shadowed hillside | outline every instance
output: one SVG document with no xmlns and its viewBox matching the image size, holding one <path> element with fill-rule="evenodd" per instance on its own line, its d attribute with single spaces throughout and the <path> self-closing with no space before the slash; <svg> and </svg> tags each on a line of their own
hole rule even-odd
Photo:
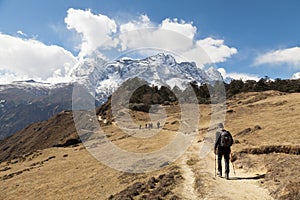
<svg viewBox="0 0 300 200">
<path fill-rule="evenodd" d="M 10 160 L 35 151 L 59 145 L 66 145 L 80 142 L 75 128 L 72 113 L 71 111 L 63 111 L 46 121 L 35 123 L 28 126 L 24 129 L 9 137 L 4 140 L 0 141 L 0 150 L 1 148 L 0 161 L 2 162 L 6 160 Z"/>
<path fill-rule="evenodd" d="M 15 86 L 9 87 L 1 86 L 5 89 L 0 89 L 0 98 L 4 103 L 0 107 L 0 140 L 15 133 L 30 124 L 48 119 L 54 115 L 64 110 L 70 110 L 72 107 L 72 95 L 73 85 L 62 85 L 59 87 L 51 89 L 47 85 L 43 87 L 29 86 L 20 86 Z"/>
</svg>

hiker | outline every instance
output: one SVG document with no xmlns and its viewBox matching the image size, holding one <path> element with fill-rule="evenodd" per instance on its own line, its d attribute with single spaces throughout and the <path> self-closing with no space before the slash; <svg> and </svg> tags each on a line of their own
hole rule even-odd
<svg viewBox="0 0 300 200">
<path fill-rule="evenodd" d="M 147 130 L 147 124 L 146 122 L 145 127 Z"/>
<path fill-rule="evenodd" d="M 139 129 L 143 128 L 142 127 L 141 123 L 139 126 Z"/>
<path fill-rule="evenodd" d="M 231 149 L 230 148 L 233 143 L 233 139 L 232 136 L 229 131 L 228 131 L 224 129 L 224 125 L 221 123 L 219 124 L 218 125 L 218 131 L 216 132 L 216 136 L 214 148 L 214 153 L 217 155 L 218 159 L 218 171 L 217 175 L 220 177 L 222 177 L 222 158 L 224 155 L 225 165 L 225 178 L 228 179 L 229 179 L 229 162 Z"/>
<path fill-rule="evenodd" d="M 158 120 L 157 125 L 158 130 L 160 127 L 160 122 Z"/>
</svg>

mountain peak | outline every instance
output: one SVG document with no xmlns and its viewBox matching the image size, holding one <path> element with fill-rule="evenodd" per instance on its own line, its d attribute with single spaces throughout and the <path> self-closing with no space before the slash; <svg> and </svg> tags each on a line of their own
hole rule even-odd
<svg viewBox="0 0 300 200">
<path fill-rule="evenodd" d="M 159 53 L 155 55 L 149 57 L 147 58 L 155 59 L 159 59 L 164 58 L 167 56 L 165 54 L 161 52 L 162 53 Z"/>
<path fill-rule="evenodd" d="M 163 53 L 158 53 L 158 54 L 151 56 L 145 59 L 145 60 L 153 62 L 156 62 L 154 61 L 164 64 L 176 64 L 176 60 L 175 59 L 172 55 Z"/>
<path fill-rule="evenodd" d="M 206 74 L 208 75 L 210 79 L 215 80 L 223 80 L 223 78 L 220 72 L 215 68 L 211 66 L 211 67 L 206 70 Z"/>
<path fill-rule="evenodd" d="M 130 59 L 122 59 L 110 62 L 103 66 L 102 62 L 82 62 L 73 74 L 75 79 L 77 77 L 77 82 L 84 84 L 91 85 L 91 89 L 96 90 L 98 100 L 103 103 L 107 98 L 110 95 L 127 80 L 138 77 L 146 81 L 149 85 L 164 86 L 168 86 L 171 88 L 178 87 L 182 90 L 186 89 L 190 82 L 196 82 L 199 84 L 208 83 L 223 79 L 220 73 L 215 69 L 210 69 L 206 71 L 197 67 L 195 63 L 185 62 L 177 63 L 174 57 L 170 54 L 161 53 L 142 59 L 138 59 L 134 60 Z"/>
<path fill-rule="evenodd" d="M 34 81 L 36 80 L 31 79 L 29 80 L 15 81 L 12 82 L 15 83 L 39 83 L 43 84 L 45 83 Z"/>
</svg>

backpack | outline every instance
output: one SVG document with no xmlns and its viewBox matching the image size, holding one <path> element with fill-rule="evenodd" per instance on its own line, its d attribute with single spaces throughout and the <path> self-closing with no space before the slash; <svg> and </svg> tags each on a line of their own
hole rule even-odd
<svg viewBox="0 0 300 200">
<path fill-rule="evenodd" d="M 231 138 L 230 132 L 226 131 L 227 130 L 222 130 L 221 133 L 221 137 L 220 135 L 221 139 L 220 142 L 220 146 L 225 147 L 230 147 L 233 143 L 232 136 Z"/>
</svg>

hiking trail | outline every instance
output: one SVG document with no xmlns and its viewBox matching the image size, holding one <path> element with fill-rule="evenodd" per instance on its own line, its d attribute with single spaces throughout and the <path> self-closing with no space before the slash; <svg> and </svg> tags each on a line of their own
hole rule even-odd
<svg viewBox="0 0 300 200">
<path fill-rule="evenodd" d="M 232 163 L 230 163 L 230 179 L 226 180 L 225 178 L 215 177 L 214 170 L 214 162 L 215 156 L 212 150 L 206 157 L 200 159 L 199 154 L 202 143 L 198 143 L 195 140 L 183 156 L 180 163 L 184 179 L 181 194 L 183 199 L 187 199 L 191 200 L 198 199 L 205 199 L 209 200 L 214 199 L 225 199 L 232 200 L 230 199 L 253 200 L 273 200 L 266 189 L 261 187 L 259 181 L 257 177 L 263 173 L 260 172 L 246 172 L 241 169 L 235 169 L 236 174 L 234 174 Z M 187 164 L 188 159 L 196 160 L 196 162 Z M 224 160 L 223 162 L 223 168 L 224 166 Z"/>
<path fill-rule="evenodd" d="M 183 198 L 188 200 L 191 199 L 199 199 L 195 187 L 195 177 L 194 173 L 189 165 L 187 164 L 189 152 L 186 152 L 182 159 L 181 158 L 181 163 L 182 175 L 184 179 L 183 187 L 182 190 Z"/>
</svg>

